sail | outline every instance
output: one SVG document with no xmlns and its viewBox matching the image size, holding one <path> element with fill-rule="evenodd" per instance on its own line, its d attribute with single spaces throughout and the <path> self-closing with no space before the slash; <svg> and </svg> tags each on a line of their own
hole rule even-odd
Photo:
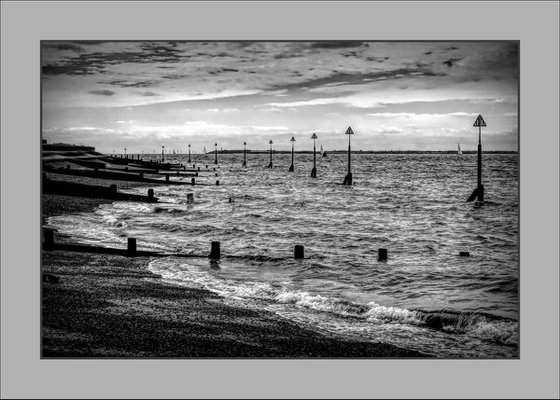
<svg viewBox="0 0 560 400">
<path fill-rule="evenodd" d="M 324 152 L 323 147 L 321 144 L 320 153 L 322 156 Z"/>
<path fill-rule="evenodd" d="M 460 144 L 458 144 L 458 155 L 462 155 L 463 154 L 461 148 L 460 149 Z"/>
<path fill-rule="evenodd" d="M 204 154 L 208 153 L 207 152 L 205 146 L 204 149 Z"/>
</svg>

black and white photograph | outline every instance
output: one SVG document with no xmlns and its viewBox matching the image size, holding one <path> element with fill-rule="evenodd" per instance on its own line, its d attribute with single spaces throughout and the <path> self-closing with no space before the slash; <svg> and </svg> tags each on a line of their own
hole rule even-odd
<svg viewBox="0 0 560 400">
<path fill-rule="evenodd" d="M 2 0 L 0 4 L 0 198 L 0 398 L 446 398 L 559 398 L 559 118 L 559 1 L 456 1 L 228 0 L 26 1 Z"/>
<path fill-rule="evenodd" d="M 512 359 L 519 358 L 519 41 L 174 41 L 41 41 L 42 234 L 41 357 L 194 358 L 379 358 Z"/>
</svg>

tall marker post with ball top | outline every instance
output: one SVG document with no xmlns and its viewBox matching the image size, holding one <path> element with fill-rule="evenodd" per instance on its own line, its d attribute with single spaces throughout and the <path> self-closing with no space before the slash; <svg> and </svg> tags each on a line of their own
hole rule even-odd
<svg viewBox="0 0 560 400">
<path fill-rule="evenodd" d="M 214 164 L 218 164 L 218 158 L 217 154 L 218 156 L 217 147 L 217 143 L 215 143 L 215 159 Z"/>
<path fill-rule="evenodd" d="M 313 150 L 313 167 L 311 172 L 311 176 L 312 178 L 316 178 L 317 171 L 316 168 L 316 142 L 317 136 L 314 132 L 312 136 L 312 137 L 314 145 Z"/>
<path fill-rule="evenodd" d="M 487 126 L 481 115 L 478 115 L 477 119 L 473 125 L 475 127 L 479 127 L 478 157 L 477 170 L 477 187 L 468 199 L 467 202 L 472 202 L 475 198 L 480 202 L 484 201 L 484 188 L 482 184 L 482 155 L 481 132 L 481 128 Z"/>
<path fill-rule="evenodd" d="M 294 145 L 295 139 L 293 136 L 290 140 L 292 143 L 292 153 L 291 151 L 292 157 L 292 162 L 288 172 L 294 172 Z"/>
<path fill-rule="evenodd" d="M 270 160 L 269 164 L 267 168 L 271 168 L 273 167 L 272 160 L 272 146 L 273 142 L 271 139 L 269 143 L 270 145 Z"/>
<path fill-rule="evenodd" d="M 242 164 L 243 167 L 247 166 L 246 165 L 246 142 L 243 143 L 244 147 L 244 160 Z"/>
<path fill-rule="evenodd" d="M 161 161 L 163 164 L 164 160 L 164 145 L 162 145 L 162 154 Z"/>
<path fill-rule="evenodd" d="M 191 161 L 191 146 L 192 145 L 188 144 L 188 162 L 190 165 Z"/>
<path fill-rule="evenodd" d="M 349 135 L 348 156 L 348 172 L 345 178 L 344 177 L 343 185 L 352 185 L 351 161 L 351 148 L 350 135 L 354 134 L 353 130 L 349 126 L 345 134 Z"/>
</svg>

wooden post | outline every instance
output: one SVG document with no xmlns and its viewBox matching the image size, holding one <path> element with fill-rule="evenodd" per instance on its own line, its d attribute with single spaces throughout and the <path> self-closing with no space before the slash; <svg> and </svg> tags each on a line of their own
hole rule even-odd
<svg viewBox="0 0 560 400">
<path fill-rule="evenodd" d="M 191 183 L 194 187 L 195 183 L 195 178 L 192 178 L 191 181 Z"/>
<path fill-rule="evenodd" d="M 381 261 L 387 260 L 387 249 L 379 249 L 378 252 L 378 260 Z"/>
<path fill-rule="evenodd" d="M 208 257 L 211 259 L 220 259 L 221 254 L 220 253 L 220 242 L 211 242 L 211 251 Z"/>
<path fill-rule="evenodd" d="M 149 198 L 153 198 L 154 196 L 154 190 L 152 189 L 148 189 L 148 196 Z"/>
<path fill-rule="evenodd" d="M 44 236 L 44 248 L 45 250 L 49 250 L 53 249 L 54 245 L 54 230 L 50 229 L 45 229 L 43 230 Z"/>
<path fill-rule="evenodd" d="M 129 256 L 133 256 L 136 255 L 136 238 L 128 238 L 128 242 L 127 253 Z"/>
<path fill-rule="evenodd" d="M 295 245 L 294 254 L 294 258 L 297 259 L 303 259 L 304 257 L 304 246 L 300 245 Z"/>
</svg>

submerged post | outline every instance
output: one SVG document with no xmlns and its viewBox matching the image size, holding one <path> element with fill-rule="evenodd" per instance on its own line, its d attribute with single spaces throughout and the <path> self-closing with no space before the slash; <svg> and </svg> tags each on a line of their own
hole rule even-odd
<svg viewBox="0 0 560 400">
<path fill-rule="evenodd" d="M 217 143 L 215 143 L 215 159 L 214 164 L 218 164 L 218 160 L 217 155 L 218 155 L 217 148 Z"/>
<path fill-rule="evenodd" d="M 378 260 L 381 261 L 387 260 L 387 249 L 380 248 L 378 251 Z"/>
<path fill-rule="evenodd" d="M 312 178 L 316 178 L 316 172 L 317 174 L 316 167 L 316 142 L 317 136 L 314 132 L 311 138 L 313 139 L 313 167 L 311 172 L 311 176 Z"/>
<path fill-rule="evenodd" d="M 297 259 L 303 259 L 304 257 L 304 247 L 301 245 L 295 245 L 294 252 L 294 258 Z"/>
<path fill-rule="evenodd" d="M 352 185 L 351 161 L 351 148 L 350 135 L 354 133 L 351 128 L 352 127 L 348 127 L 347 131 L 344 133 L 347 134 L 349 138 L 348 153 L 348 172 L 345 178 L 344 177 L 343 185 Z"/>
<path fill-rule="evenodd" d="M 190 165 L 191 161 L 191 146 L 192 145 L 188 144 L 188 162 Z"/>
<path fill-rule="evenodd" d="M 270 145 L 270 160 L 269 164 L 267 168 L 271 168 L 273 167 L 272 160 L 272 146 L 273 142 L 271 139 L 269 143 Z"/>
<path fill-rule="evenodd" d="M 478 155 L 477 166 L 477 187 L 468 199 L 467 202 L 472 202 L 476 197 L 477 201 L 484 201 L 484 188 L 482 184 L 482 155 L 481 132 L 481 127 L 485 126 L 487 125 L 480 114 L 473 125 L 475 127 L 479 127 Z"/>
<path fill-rule="evenodd" d="M 127 253 L 129 256 L 134 256 L 136 253 L 136 238 L 128 238 L 128 242 Z"/>
<path fill-rule="evenodd" d="M 220 259 L 220 242 L 211 242 L 211 251 L 208 257 L 208 258 L 213 259 Z"/>
<path fill-rule="evenodd" d="M 246 142 L 243 143 L 244 147 L 244 160 L 242 164 L 243 167 L 247 166 L 246 165 Z"/>
<path fill-rule="evenodd" d="M 54 230 L 52 229 L 45 229 L 43 230 L 44 234 L 44 249 L 49 250 L 53 248 L 54 246 Z"/>
</svg>

